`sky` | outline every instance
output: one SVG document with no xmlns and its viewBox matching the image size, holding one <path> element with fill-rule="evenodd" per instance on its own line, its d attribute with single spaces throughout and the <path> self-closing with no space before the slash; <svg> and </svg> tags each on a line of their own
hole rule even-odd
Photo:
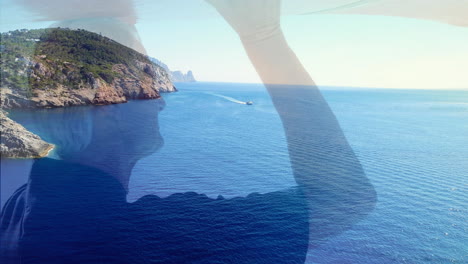
<svg viewBox="0 0 468 264">
<path fill-rule="evenodd" d="M 289 44 L 314 80 L 320 86 L 423 89 L 468 89 L 468 27 L 462 27 L 426 20 L 387 16 L 340 14 L 321 14 L 299 15 L 304 12 L 292 4 L 282 18 L 282 27 Z M 167 0 L 159 0 L 158 4 L 137 6 L 138 22 L 136 26 L 148 54 L 163 61 L 173 70 L 192 70 L 198 81 L 257 83 L 261 81 L 250 63 L 236 34 L 224 20 L 202 1 L 186 1 L 186 6 L 177 5 Z M 32 22 L 27 19 L 28 13 L 20 8 L 8 3 L 13 0 L 1 0 L 8 8 L 2 8 L 1 32 L 19 28 L 36 28 L 47 27 L 51 22 Z"/>
</svg>

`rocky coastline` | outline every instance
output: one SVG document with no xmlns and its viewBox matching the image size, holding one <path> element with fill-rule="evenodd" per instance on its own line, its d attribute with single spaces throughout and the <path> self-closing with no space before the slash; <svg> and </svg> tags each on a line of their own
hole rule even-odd
<svg viewBox="0 0 468 264">
<path fill-rule="evenodd" d="M 10 118 L 5 110 L 16 109 L 56 108 L 63 107 L 93 105 L 106 105 L 124 103 L 132 100 L 161 98 L 161 93 L 177 92 L 177 90 L 165 69 L 150 61 L 147 57 L 112 40 L 94 33 L 81 30 L 56 29 L 30 31 L 24 30 L 11 33 L 2 33 L 2 42 L 0 46 L 2 50 L 0 96 L 1 109 L 0 116 L 1 123 L 0 127 L 1 137 L 0 152 L 1 158 L 39 158 L 47 156 L 54 145 L 46 142 Z M 33 40 L 34 48 L 30 47 Z M 40 38 L 34 36 L 42 34 Z"/>
<path fill-rule="evenodd" d="M 2 158 L 41 158 L 47 156 L 49 153 L 55 146 L 42 140 L 39 136 L 35 135 L 19 124 L 7 117 L 6 111 L 0 110 L 0 125 L 1 137 L 0 152 Z"/>
<path fill-rule="evenodd" d="M 49 108 L 89 105 L 105 105 L 129 102 L 127 100 L 149 99 L 156 99 L 161 98 L 161 93 L 177 92 L 177 90 L 164 70 L 149 63 L 145 63 L 137 61 L 136 63 L 140 68 L 140 72 L 134 73 L 126 66 L 121 64 L 117 64 L 112 67 L 113 72 L 119 73 L 122 77 L 115 78 L 111 83 L 107 83 L 103 79 L 90 76 L 88 82 L 79 84 L 79 88 L 67 86 L 59 83 L 54 87 L 50 87 L 41 89 L 34 89 L 31 93 L 5 86 L 0 88 L 2 109 Z M 58 70 L 53 67 L 45 67 L 40 61 L 33 64 L 32 73 L 29 78 L 46 78 Z M 64 74 L 60 78 L 64 79 L 68 77 Z"/>
</svg>

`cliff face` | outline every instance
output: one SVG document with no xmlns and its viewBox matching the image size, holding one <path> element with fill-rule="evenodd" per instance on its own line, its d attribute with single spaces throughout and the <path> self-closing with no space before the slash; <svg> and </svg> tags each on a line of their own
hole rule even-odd
<svg viewBox="0 0 468 264">
<path fill-rule="evenodd" d="M 173 92 L 177 90 L 172 83 L 167 72 L 161 67 L 153 63 L 145 56 L 118 43 L 94 33 L 81 30 L 55 29 L 48 29 L 38 32 L 30 31 L 2 34 L 2 48 L 6 56 L 2 56 L 2 108 L 28 108 L 59 107 L 94 104 L 108 104 L 123 103 L 131 99 L 152 99 L 159 98 L 161 92 Z M 34 34 L 41 34 L 33 39 Z M 21 46 L 18 50 L 17 42 Z"/>
<path fill-rule="evenodd" d="M 168 78 L 167 73 L 151 64 L 138 62 L 141 70 L 145 74 L 136 74 L 130 71 L 128 67 L 121 64 L 117 64 L 112 67 L 113 72 L 120 73 L 120 77 L 115 78 L 110 84 L 101 79 L 90 75 L 88 80 L 82 80 L 77 88 L 61 83 L 54 83 L 52 87 L 44 87 L 32 90 L 31 92 L 6 86 L 1 89 L 2 108 L 33 108 L 60 107 L 84 105 L 96 105 L 124 103 L 131 99 L 153 99 L 160 98 L 160 92 L 174 92 L 176 89 Z M 49 78 L 53 73 L 55 78 L 59 78 L 70 82 L 69 76 L 62 74 L 56 74 L 57 69 L 37 61 L 33 64 L 34 66 L 29 77 L 33 81 L 37 81 Z M 69 65 L 65 68 L 69 70 L 75 66 Z M 60 73 L 63 71 L 63 67 L 58 67 Z"/>
<path fill-rule="evenodd" d="M 193 75 L 193 72 L 189 70 L 186 74 L 180 71 L 175 71 L 171 72 L 171 80 L 175 82 L 196 82 L 196 81 Z"/>
<path fill-rule="evenodd" d="M 27 30 L 20 30 L 1 34 L 0 44 L 1 58 L 0 80 L 1 104 L 1 109 L 26 108 L 45 108 L 87 105 L 101 105 L 123 103 L 133 99 L 153 99 L 160 98 L 160 92 L 173 92 L 177 91 L 165 69 L 151 62 L 146 56 L 103 36 L 83 30 L 59 29 Z M 53 146 L 27 130 L 19 124 L 7 117 L 4 111 L 0 109 L 0 127 L 1 137 L 0 152 L 2 158 L 37 158 L 45 156 Z"/>
</svg>

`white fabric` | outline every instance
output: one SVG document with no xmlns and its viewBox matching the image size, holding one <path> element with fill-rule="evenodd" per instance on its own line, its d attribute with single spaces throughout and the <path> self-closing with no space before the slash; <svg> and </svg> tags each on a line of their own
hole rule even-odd
<svg viewBox="0 0 468 264">
<path fill-rule="evenodd" d="M 393 16 L 420 19 L 431 20 L 458 26 L 468 27 L 468 0 L 378 0 L 374 1 L 366 1 L 366 3 L 352 7 L 325 11 L 322 13 L 351 14 L 376 15 Z"/>
<path fill-rule="evenodd" d="M 468 27 L 468 0 L 282 0 L 282 15 L 319 14 L 352 14 L 392 16 L 430 20 L 460 26 Z M 168 18 L 173 19 L 197 19 L 218 16 L 204 0 L 136 0 L 136 6 L 138 10 L 139 17 L 142 21 Z M 157 13 L 157 18 L 153 15 Z"/>
<path fill-rule="evenodd" d="M 350 14 L 373 15 L 394 16 L 430 20 L 461 26 L 468 27 L 468 0 L 282 0 L 282 15 L 312 14 Z M 132 1 L 124 0 L 119 0 L 117 5 L 115 0 L 99 0 L 100 5 L 92 4 L 90 9 L 83 8 L 85 3 L 95 1 L 78 1 L 80 8 L 76 8 L 76 0 L 71 1 L 43 0 L 39 1 L 33 0 L 3 0 L 1 14 L 15 13 L 19 15 L 10 18 L 3 23 L 25 23 L 40 20 L 54 21 L 65 15 L 70 19 L 75 19 L 84 16 L 72 17 L 63 10 L 81 12 L 85 12 L 84 17 L 92 17 L 97 15 L 106 16 L 132 17 L 136 14 L 130 8 Z M 165 19 L 180 20 L 219 17 L 216 11 L 204 0 L 133 0 L 138 19 L 142 23 Z M 30 13 L 26 14 L 17 9 L 27 8 Z M 56 11 L 57 15 L 49 14 Z"/>
</svg>

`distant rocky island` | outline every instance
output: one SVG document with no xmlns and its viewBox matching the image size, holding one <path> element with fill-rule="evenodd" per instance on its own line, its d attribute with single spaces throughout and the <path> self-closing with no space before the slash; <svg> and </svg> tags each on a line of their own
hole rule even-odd
<svg viewBox="0 0 468 264">
<path fill-rule="evenodd" d="M 124 103 L 133 99 L 156 99 L 161 97 L 160 93 L 177 91 L 170 78 L 170 74 L 164 68 L 153 62 L 146 56 L 131 49 L 111 39 L 89 31 L 58 28 L 32 30 L 19 30 L 1 33 L 0 48 L 2 55 L 0 60 L 1 66 L 0 84 L 1 100 L 1 157 L 16 158 L 35 158 L 45 156 L 52 146 L 7 117 L 5 110 L 19 108 L 49 108 L 88 105 L 102 105 Z"/>
<path fill-rule="evenodd" d="M 149 57 L 151 58 L 149 59 L 154 63 L 164 68 L 169 75 L 169 78 L 174 82 L 196 82 L 196 80 L 194 76 L 192 71 L 190 70 L 186 73 L 181 72 L 183 71 L 171 71 L 168 66 L 159 60 L 154 58 Z"/>
</svg>

